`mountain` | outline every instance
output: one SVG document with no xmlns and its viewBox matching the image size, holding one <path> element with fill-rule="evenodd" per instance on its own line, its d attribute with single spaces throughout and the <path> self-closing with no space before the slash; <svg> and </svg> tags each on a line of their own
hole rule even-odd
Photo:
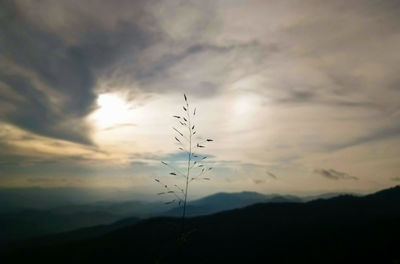
<svg viewBox="0 0 400 264">
<path fill-rule="evenodd" d="M 107 225 L 128 217 L 143 218 L 159 214 L 167 209 L 163 203 L 132 201 L 123 201 L 121 202 L 99 202 L 88 204 L 73 204 L 66 206 L 61 206 L 49 209 L 18 209 L 10 210 L 0 213 L 0 243 L 5 243 L 9 241 L 30 238 L 37 236 L 41 236 L 49 234 L 70 231 L 80 228 L 101 225 Z"/>
<path fill-rule="evenodd" d="M 78 188 L 66 187 L 44 188 L 35 187 L 27 188 L 0 188 L 0 213 L 20 211 L 23 209 L 46 210 L 62 206 L 91 204 L 100 201 L 116 202 L 123 201 L 148 200 L 155 195 L 132 192 L 133 191 L 129 189 L 103 188 Z"/>
<path fill-rule="evenodd" d="M 361 197 L 345 195 L 329 199 L 320 199 L 305 203 L 262 203 L 211 215 L 189 218 L 185 223 L 185 232 L 183 232 L 180 218 L 161 217 L 144 220 L 95 237 L 62 243 L 40 246 L 40 239 L 28 246 L 4 252 L 0 256 L 1 263 L 32 262 L 42 263 L 55 262 L 84 263 L 129 261 L 143 263 L 248 263 L 257 262 L 290 263 L 400 263 L 400 253 L 397 246 L 400 235 L 400 186 Z"/>
<path fill-rule="evenodd" d="M 107 225 L 126 218 L 145 218 L 163 215 L 166 216 L 180 216 L 183 208 L 176 208 L 168 206 L 161 202 L 125 201 L 102 201 L 86 204 L 73 204 L 55 207 L 48 209 L 20 209 L 8 210 L 0 214 L 0 243 L 5 243 L 9 241 L 24 239 L 51 234 L 71 231 L 75 229 L 100 225 Z M 269 202 L 300 201 L 300 199 L 293 196 L 265 195 L 253 192 L 243 192 L 239 193 L 220 193 L 202 198 L 189 203 L 187 208 L 188 216 L 204 215 L 226 210 L 242 207 L 261 202 Z"/>
<path fill-rule="evenodd" d="M 51 209 L 51 212 L 59 214 L 71 214 L 84 212 L 88 213 L 95 212 L 104 212 L 115 215 L 117 218 L 121 219 L 126 217 L 133 216 L 144 218 L 154 215 L 159 214 L 164 211 L 169 207 L 164 205 L 162 202 L 153 202 L 137 201 L 133 200 L 131 201 L 102 201 L 88 204 L 78 205 L 75 204 L 66 206 L 62 206 Z"/>
<path fill-rule="evenodd" d="M 118 216 L 105 212 L 100 211 L 84 212 L 79 212 L 67 214 L 61 214 L 55 213 L 50 210 L 43 211 L 41 210 L 25 210 L 18 212 L 6 213 L 0 214 L 0 243 L 13 240 L 33 237 L 48 234 L 67 231 L 87 226 L 92 226 L 102 224 L 110 224 L 120 219 Z"/>
<path fill-rule="evenodd" d="M 275 194 L 269 195 L 262 194 L 255 192 L 250 192 L 246 191 L 238 193 L 218 193 L 187 203 L 187 216 L 197 216 L 210 214 L 222 211 L 245 207 L 253 204 L 260 203 L 264 203 L 271 202 L 275 203 L 288 202 L 302 202 L 302 199 L 294 196 L 286 195 L 279 195 Z M 162 214 L 162 215 L 167 216 L 180 216 L 182 213 L 182 208 L 176 207 Z"/>
<path fill-rule="evenodd" d="M 85 227 L 70 231 L 47 235 L 42 236 L 38 238 L 31 238 L 23 240 L 11 241 L 7 243 L 0 244 L 3 249 L 7 249 L 9 250 L 14 248 L 29 247 L 36 247 L 40 246 L 41 247 L 50 246 L 56 243 L 60 244 L 79 240 L 93 238 L 98 237 L 127 226 L 130 226 L 137 223 L 141 219 L 132 217 L 121 220 L 115 222 L 111 224 L 105 225 L 100 225 Z"/>
<path fill-rule="evenodd" d="M 360 194 L 354 193 L 336 192 L 332 192 L 328 193 L 324 193 L 317 195 L 305 196 L 300 199 L 304 202 L 307 202 L 320 199 L 328 199 L 333 198 L 339 196 L 349 195 L 354 196 L 360 196 Z"/>
</svg>

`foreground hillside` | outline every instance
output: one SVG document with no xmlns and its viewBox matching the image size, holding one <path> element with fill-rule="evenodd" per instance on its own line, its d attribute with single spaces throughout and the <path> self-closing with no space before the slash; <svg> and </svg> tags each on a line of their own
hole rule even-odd
<svg viewBox="0 0 400 264">
<path fill-rule="evenodd" d="M 254 261 L 276 263 L 400 263 L 400 252 L 398 248 L 398 239 L 400 235 L 400 186 L 363 197 L 343 196 L 325 200 L 318 200 L 305 203 L 274 203 L 260 204 L 206 216 L 191 218 L 186 222 L 184 237 L 182 236 L 180 218 L 154 218 L 131 225 L 94 238 L 65 243 L 57 243 L 50 246 L 32 246 L 2 253 L 1 257 L 6 264 L 24 261 L 32 263 L 57 263 L 61 262 L 76 263 L 92 263 L 102 261 L 145 263 L 208 263 L 212 262 L 225 263 L 248 263 Z"/>
</svg>

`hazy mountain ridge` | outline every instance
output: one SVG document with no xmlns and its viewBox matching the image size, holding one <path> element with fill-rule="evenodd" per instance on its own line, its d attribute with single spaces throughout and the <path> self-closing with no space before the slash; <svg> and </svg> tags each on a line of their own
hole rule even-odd
<svg viewBox="0 0 400 264">
<path fill-rule="evenodd" d="M 285 202 L 300 202 L 304 201 L 301 198 L 289 195 L 282 195 L 274 194 L 268 195 L 255 192 L 244 191 L 237 193 L 225 193 L 223 192 L 214 194 L 188 203 L 187 210 L 187 216 L 197 216 L 210 214 L 222 211 L 245 207 L 254 204 L 259 203 L 272 202 L 276 203 Z M 180 216 L 182 208 L 174 208 L 161 215 L 168 216 Z"/>
<path fill-rule="evenodd" d="M 118 220 L 118 216 L 102 211 L 84 212 L 80 212 L 68 214 L 58 214 L 51 211 L 29 210 L 25 210 L 17 213 L 1 214 L 0 217 L 0 242 L 11 240 L 26 238 L 47 234 L 73 230 L 81 227 L 102 224 L 110 224 Z"/>
<path fill-rule="evenodd" d="M 189 218 L 187 222 L 187 229 L 190 234 L 184 244 L 178 238 L 180 227 L 180 219 L 168 218 L 153 218 L 111 232 L 93 239 L 86 239 L 71 243 L 20 251 L 15 254 L 5 255 L 9 259 L 25 256 L 42 261 L 48 261 L 53 258 L 72 261 L 91 262 L 102 260 L 111 261 L 129 259 L 136 259 L 143 263 L 176 263 L 183 259 L 196 263 L 258 260 L 263 259 L 279 263 L 356 263 L 370 261 L 377 263 L 397 263 L 400 259 L 400 254 L 397 249 L 397 243 L 400 232 L 400 186 L 362 197 L 345 195 L 329 199 L 320 199 L 305 203 L 264 203 L 205 216 Z"/>
<path fill-rule="evenodd" d="M 98 202 L 90 204 L 76 204 L 65 206 L 56 207 L 48 210 L 28 209 L 17 209 L 10 211 L 0 213 L 0 242 L 15 240 L 56 233 L 64 232 L 74 230 L 79 228 L 111 224 L 128 217 L 143 218 L 158 214 L 166 210 L 165 204 L 159 203 L 137 201 L 125 201 L 121 202 Z"/>
<path fill-rule="evenodd" d="M 0 242 L 28 238 L 50 234 L 71 231 L 75 229 L 94 226 L 111 224 L 127 218 L 144 218 L 158 216 L 162 215 L 167 216 L 180 216 L 182 211 L 180 207 L 168 206 L 161 202 L 127 201 L 102 201 L 88 204 L 76 204 L 61 206 L 46 210 L 30 209 L 17 209 L 0 214 Z M 239 193 L 219 193 L 189 202 L 187 210 L 189 216 L 193 216 L 204 215 L 226 210 L 242 207 L 261 202 L 270 202 L 301 201 L 301 199 L 293 196 L 271 195 L 266 195 L 254 192 L 241 192 Z"/>
</svg>

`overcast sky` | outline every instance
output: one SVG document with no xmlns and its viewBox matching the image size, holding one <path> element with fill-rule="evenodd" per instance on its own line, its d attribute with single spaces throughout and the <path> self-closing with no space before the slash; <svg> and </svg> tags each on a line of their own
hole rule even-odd
<svg viewBox="0 0 400 264">
<path fill-rule="evenodd" d="M 202 195 L 220 191 L 252 190 L 267 193 L 284 193 L 326 191 L 373 191 L 400 183 L 400 1 L 357 0 L 315 1 L 311 0 L 287 1 L 243 1 L 239 0 L 213 1 L 100 0 L 80 1 L 43 0 L 39 1 L 0 1 L 0 187 L 113 187 L 145 192 L 158 192 L 155 177 L 170 182 L 178 180 L 162 167 L 160 161 L 177 161 L 181 159 L 172 128 L 177 123 L 172 116 L 182 112 L 183 92 L 187 95 L 192 106 L 197 108 L 195 124 L 201 137 L 215 139 L 202 153 L 210 155 L 211 181 L 192 184 L 193 195 Z"/>
</svg>

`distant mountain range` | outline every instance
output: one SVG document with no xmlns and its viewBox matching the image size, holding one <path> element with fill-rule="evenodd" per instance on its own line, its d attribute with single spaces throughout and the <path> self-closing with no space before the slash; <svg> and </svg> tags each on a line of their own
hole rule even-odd
<svg viewBox="0 0 400 264">
<path fill-rule="evenodd" d="M 291 202 L 302 202 L 303 200 L 299 197 L 288 195 L 280 195 L 276 194 L 270 195 L 261 194 L 256 192 L 248 192 L 244 191 L 239 193 L 219 193 L 202 198 L 189 203 L 187 207 L 187 216 L 197 216 L 211 214 L 217 212 L 239 208 L 247 206 L 258 203 L 265 203 L 270 202 L 274 203 Z M 176 207 L 160 215 L 171 216 L 180 216 L 182 213 L 182 209 Z"/>
<path fill-rule="evenodd" d="M 361 197 L 343 195 L 328 199 L 320 199 L 302 203 L 297 202 L 259 203 L 242 208 L 230 210 L 209 215 L 187 218 L 183 233 L 181 219 L 172 217 L 157 217 L 139 221 L 134 218 L 130 224 L 128 219 L 118 225 L 93 228 L 90 235 L 78 235 L 89 230 L 76 231 L 74 239 L 61 239 L 67 234 L 34 239 L 24 243 L 16 244 L 3 250 L 0 259 L 4 263 L 27 262 L 44 263 L 55 262 L 83 263 L 106 262 L 120 262 L 129 261 L 141 263 L 247 263 L 261 262 L 286 263 L 400 263 L 400 253 L 397 246 L 400 235 L 400 186 Z M 231 195 L 219 194 L 196 201 L 203 205 L 221 196 L 227 201 L 238 198 Z M 252 193 L 242 193 L 248 202 L 250 197 L 259 195 Z"/>
<path fill-rule="evenodd" d="M 166 207 L 160 203 L 148 203 L 137 201 L 127 201 L 125 202 L 100 202 L 82 205 L 73 205 L 57 207 L 50 209 L 43 210 L 33 209 L 22 209 L 0 213 L 0 243 L 3 242 L 54 233 L 58 233 L 72 230 L 80 228 L 114 223 L 115 222 L 128 217 L 144 218 L 166 210 Z"/>
<path fill-rule="evenodd" d="M 157 216 L 180 216 L 183 208 L 167 206 L 163 203 L 159 202 L 127 201 L 121 202 L 99 202 L 87 204 L 74 204 L 66 206 L 61 206 L 50 209 L 21 209 L 9 210 L 0 214 L 0 243 L 8 241 L 34 237 L 49 234 L 70 231 L 79 228 L 110 224 L 128 217 L 139 218 L 145 218 Z M 189 216 L 193 216 L 204 215 L 226 210 L 242 207 L 261 202 L 302 202 L 300 198 L 292 196 L 272 195 L 265 195 L 254 192 L 243 192 L 239 193 L 219 193 L 188 203 L 187 211 Z"/>
</svg>

